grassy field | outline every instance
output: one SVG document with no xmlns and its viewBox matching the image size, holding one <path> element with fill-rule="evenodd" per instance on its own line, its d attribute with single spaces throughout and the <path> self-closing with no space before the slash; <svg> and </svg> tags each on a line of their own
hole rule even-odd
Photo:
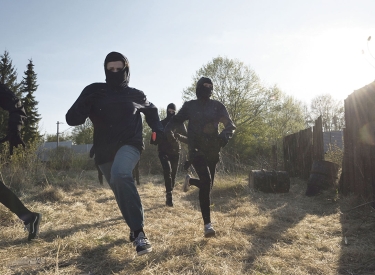
<svg viewBox="0 0 375 275">
<path fill-rule="evenodd" d="M 143 184 L 138 187 L 145 210 L 146 233 L 153 245 L 153 252 L 143 256 L 136 256 L 135 249 L 128 239 L 129 231 L 120 214 L 112 193 L 107 184 L 99 185 L 94 170 L 85 173 L 57 175 L 61 179 L 58 184 L 36 187 L 22 196 L 22 200 L 33 210 L 44 214 L 39 238 L 31 242 L 27 242 L 23 226 L 16 216 L 0 204 L 0 274 L 218 274 L 375 274 L 375 212 L 368 205 L 355 208 L 361 202 L 353 197 L 339 198 L 333 190 L 319 196 L 310 198 L 305 196 L 306 182 L 291 178 L 291 192 L 284 194 L 266 194 L 249 189 L 247 176 L 218 176 L 212 194 L 212 220 L 217 233 L 216 238 L 204 239 L 203 226 L 199 209 L 197 189 L 193 187 L 186 193 L 182 192 L 183 175 L 179 176 L 174 193 L 174 208 L 166 207 L 162 176 L 141 177 Z"/>
</svg>

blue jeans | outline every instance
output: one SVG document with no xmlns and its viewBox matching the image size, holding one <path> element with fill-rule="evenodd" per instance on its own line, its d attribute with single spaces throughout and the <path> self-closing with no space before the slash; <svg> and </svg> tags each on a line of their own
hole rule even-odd
<svg viewBox="0 0 375 275">
<path fill-rule="evenodd" d="M 99 165 L 99 167 L 105 177 L 113 192 L 120 210 L 127 224 L 133 232 L 134 231 L 144 228 L 144 220 L 143 207 L 141 203 L 140 197 L 133 179 L 132 172 L 140 158 L 140 153 L 138 149 L 130 145 L 123 145 L 117 152 L 113 161 Z"/>
</svg>

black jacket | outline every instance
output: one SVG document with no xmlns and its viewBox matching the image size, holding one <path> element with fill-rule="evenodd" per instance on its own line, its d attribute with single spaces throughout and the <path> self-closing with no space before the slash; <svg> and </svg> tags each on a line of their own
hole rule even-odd
<svg viewBox="0 0 375 275">
<path fill-rule="evenodd" d="M 179 155 L 181 148 L 179 141 L 186 143 L 187 143 L 187 131 L 185 126 L 183 123 L 180 125 L 178 125 L 174 132 L 174 137 L 175 135 L 176 139 L 169 139 L 168 141 L 167 137 L 164 137 L 158 145 L 158 150 L 160 153 L 164 153 L 170 155 Z M 160 121 L 165 128 L 168 123 L 173 117 L 174 116 L 170 117 L 166 117 L 166 118 Z"/>
<path fill-rule="evenodd" d="M 143 128 L 142 121 L 141 112 L 145 115 L 146 121 L 152 130 L 156 132 L 163 132 L 163 127 L 159 118 L 157 107 L 148 101 L 143 92 L 134 88 L 127 87 L 119 88 L 115 90 L 111 88 L 105 83 L 94 83 L 86 87 L 73 105 L 66 114 L 66 120 L 69 125 L 74 126 L 79 125 L 84 123 L 88 116 L 94 125 L 94 134 L 95 160 L 97 164 L 102 164 L 113 160 L 118 149 L 124 145 L 131 145 L 137 148 L 141 152 L 144 148 L 142 133 Z M 102 91 L 106 96 L 94 101 L 90 108 L 85 108 L 84 101 L 89 94 Z"/>
<path fill-rule="evenodd" d="M 0 84 L 0 107 L 5 110 L 9 112 L 8 129 L 8 131 L 20 131 L 23 124 L 23 122 L 26 118 L 26 114 L 23 106 L 21 102 L 7 86 L 3 84 Z"/>
<path fill-rule="evenodd" d="M 210 161 L 218 161 L 220 149 L 224 144 L 223 143 L 228 141 L 232 136 L 236 128 L 231 119 L 224 105 L 218 101 L 209 99 L 207 100 L 198 99 L 185 102 L 179 111 L 166 126 L 165 129 L 166 136 L 170 138 L 172 130 L 173 132 L 180 124 L 189 119 L 188 128 L 188 137 L 189 159 L 191 160 L 198 155 L 203 155 Z M 223 122 L 224 128 L 220 134 L 219 134 L 218 124 Z"/>
</svg>

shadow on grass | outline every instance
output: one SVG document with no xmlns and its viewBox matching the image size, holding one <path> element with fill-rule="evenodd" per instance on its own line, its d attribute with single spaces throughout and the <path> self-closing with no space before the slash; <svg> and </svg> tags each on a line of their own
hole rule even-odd
<svg viewBox="0 0 375 275">
<path fill-rule="evenodd" d="M 306 182 L 299 180 L 298 181 L 292 180 L 291 188 L 289 193 L 280 193 L 278 194 L 258 192 L 242 184 L 219 186 L 214 186 L 211 194 L 213 210 L 218 212 L 227 213 L 233 212 L 237 207 L 243 203 L 248 201 L 255 205 L 260 213 L 271 217 L 271 222 L 264 227 L 260 229 L 252 224 L 248 224 L 239 228 L 240 232 L 245 235 L 250 236 L 252 245 L 248 251 L 247 256 L 244 260 L 244 272 L 251 270 L 257 270 L 256 263 L 258 257 L 267 253 L 277 243 L 282 242 L 291 245 L 293 241 L 284 236 L 286 232 L 304 219 L 307 215 L 326 216 L 337 213 L 339 205 L 334 199 L 336 195 L 333 190 L 312 198 L 305 196 Z M 199 196 L 199 189 L 192 185 L 191 190 L 183 199 L 198 205 L 199 210 L 198 194 Z M 303 202 L 308 199 L 310 202 Z M 298 207 L 298 211 L 294 210 Z"/>
<path fill-rule="evenodd" d="M 119 217 L 106 220 L 90 224 L 82 224 L 65 229 L 57 230 L 50 230 L 43 232 L 39 233 L 39 238 L 45 242 L 53 242 L 58 235 L 60 238 L 64 238 L 73 234 L 81 230 L 86 230 L 92 228 L 101 228 L 105 229 L 110 222 L 112 226 L 113 225 L 121 223 L 124 223 L 123 219 L 120 215 Z M 28 242 L 26 232 L 22 239 L 17 239 L 12 241 L 2 240 L 0 242 L 0 248 L 4 249 L 15 245 L 28 244 L 32 245 L 34 241 Z M 124 232 L 124 236 L 128 236 L 125 234 Z M 39 242 L 36 239 L 35 242 Z"/>
<path fill-rule="evenodd" d="M 375 210 L 370 207 L 370 205 L 363 205 L 358 198 L 350 197 L 350 196 L 343 199 L 340 207 L 342 212 L 340 218 L 343 237 L 339 262 L 338 274 L 357 274 L 366 275 L 375 274 L 375 217 Z"/>
<path fill-rule="evenodd" d="M 119 272 L 127 272 L 124 274 L 131 274 L 134 272 L 141 272 L 145 269 L 149 269 L 151 264 L 157 266 L 172 258 L 181 256 L 190 266 L 191 262 L 191 258 L 199 258 L 199 254 L 210 241 L 206 239 L 200 239 L 194 242 L 179 246 L 178 250 L 169 250 L 168 248 L 158 251 L 154 251 L 149 254 L 138 257 L 134 247 L 134 257 L 113 257 L 113 250 L 117 253 L 121 253 L 125 246 L 131 246 L 129 242 L 123 239 L 119 239 L 100 245 L 98 245 L 93 248 L 86 248 L 82 250 L 78 256 L 72 257 L 67 260 L 60 259 L 58 266 L 59 270 L 64 273 L 64 269 L 73 266 L 76 270 L 74 274 L 93 274 L 97 275 L 102 274 L 116 274 Z M 37 266 L 27 269 L 27 274 L 33 275 L 40 274 L 40 272 L 49 272 L 53 273 L 56 269 L 56 264 L 51 257 L 43 266 Z M 183 274 L 192 267 L 186 266 L 186 267 L 180 265 L 173 271 L 177 274 Z M 20 271 L 16 270 L 13 274 L 21 275 L 25 274 L 25 270 Z"/>
</svg>

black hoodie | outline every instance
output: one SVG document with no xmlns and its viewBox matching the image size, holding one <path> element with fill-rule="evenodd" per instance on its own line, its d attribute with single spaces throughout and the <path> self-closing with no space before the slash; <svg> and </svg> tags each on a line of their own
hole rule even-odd
<svg viewBox="0 0 375 275">
<path fill-rule="evenodd" d="M 154 132 L 163 132 L 163 127 L 159 118 L 157 107 L 148 101 L 144 93 L 137 89 L 128 87 L 129 66 L 125 63 L 127 70 L 123 70 L 123 81 L 119 81 L 111 84 L 106 70 L 106 83 L 94 83 L 87 86 L 66 114 L 66 121 L 71 126 L 82 125 L 88 117 L 92 121 L 94 128 L 94 136 L 95 160 L 97 164 L 102 164 L 113 160 L 118 149 L 124 145 L 131 145 L 135 147 L 141 152 L 144 147 L 142 133 L 143 126 L 142 123 L 141 112 L 145 115 L 146 121 L 150 127 Z M 94 100 L 90 108 L 84 108 L 82 104 L 88 96 L 98 92 L 106 94 L 98 100 Z M 117 55 L 122 62 L 122 56 L 121 54 Z M 106 58 L 105 64 L 110 61 Z M 109 60 L 113 62 L 118 60 Z M 117 80 L 122 78 L 120 76 Z"/>
<path fill-rule="evenodd" d="M 184 124 L 182 124 L 177 127 L 175 131 L 175 135 L 176 139 L 172 139 L 168 140 L 166 137 L 159 143 L 158 147 L 158 151 L 161 153 L 171 155 L 177 155 L 180 153 L 181 147 L 179 141 L 186 143 L 187 143 L 187 132 L 186 128 Z M 161 122 L 164 128 L 174 116 L 176 114 L 172 114 L 168 112 L 169 107 L 170 108 L 175 110 L 176 109 L 175 105 L 171 103 L 171 104 L 168 105 L 167 110 L 167 117 L 161 121 Z"/>
</svg>

